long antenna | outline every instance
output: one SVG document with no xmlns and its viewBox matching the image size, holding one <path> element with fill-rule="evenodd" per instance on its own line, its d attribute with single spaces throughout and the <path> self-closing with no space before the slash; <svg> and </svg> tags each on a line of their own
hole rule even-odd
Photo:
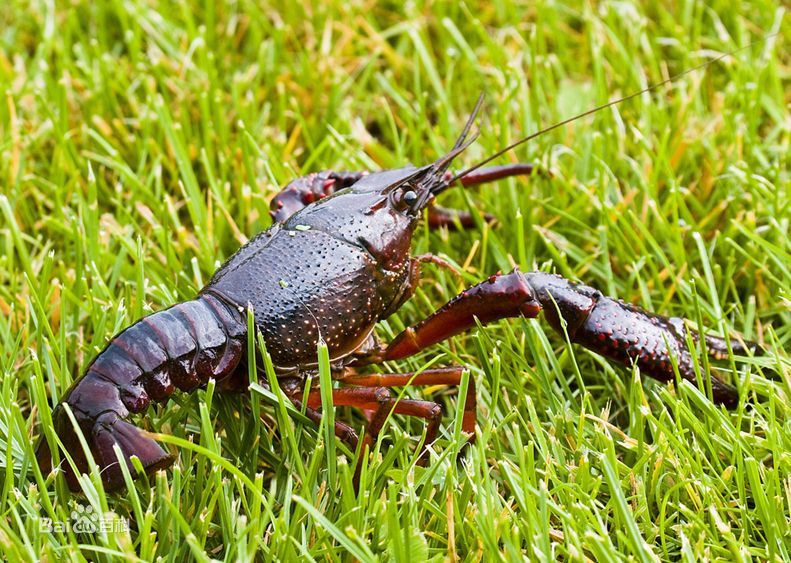
<svg viewBox="0 0 791 563">
<path fill-rule="evenodd" d="M 734 55 L 779 34 L 778 32 L 767 35 L 736 50 L 725 53 L 694 67 L 685 70 L 639 91 L 596 107 L 554 124 L 518 140 L 480 162 L 454 176 L 448 183 L 452 183 L 483 166 L 514 148 L 553 130 L 604 109 L 618 104 L 654 90 L 662 86 L 675 81 L 688 74 L 704 68 L 723 59 Z M 481 99 L 480 97 L 475 109 L 480 108 Z"/>
<path fill-rule="evenodd" d="M 454 145 L 453 149 L 457 149 L 463 145 L 470 130 L 479 112 L 484 100 L 484 95 L 485 94 L 481 93 L 472 112 L 469 117 L 467 121 L 463 130 Z"/>
</svg>

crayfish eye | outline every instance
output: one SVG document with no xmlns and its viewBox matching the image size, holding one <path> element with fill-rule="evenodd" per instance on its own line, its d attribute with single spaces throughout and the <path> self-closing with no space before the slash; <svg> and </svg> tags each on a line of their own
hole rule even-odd
<svg viewBox="0 0 791 563">
<path fill-rule="evenodd" d="M 406 192 L 405 192 L 403 196 L 403 202 L 407 205 L 411 206 L 417 201 L 418 197 L 415 191 L 410 190 Z"/>
</svg>

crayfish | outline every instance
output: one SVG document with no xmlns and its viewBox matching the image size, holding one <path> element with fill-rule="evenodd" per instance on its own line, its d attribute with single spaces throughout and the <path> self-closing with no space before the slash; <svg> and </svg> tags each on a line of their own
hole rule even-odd
<svg viewBox="0 0 791 563">
<path fill-rule="evenodd" d="M 409 385 L 460 385 L 464 367 L 455 366 L 427 369 L 419 373 L 365 373 L 360 367 L 408 357 L 473 327 L 509 317 L 537 317 L 541 312 L 551 327 L 572 341 L 626 366 L 637 365 L 641 372 L 664 382 L 677 376 L 695 382 L 698 376 L 686 342 L 705 338 L 705 349 L 716 358 L 728 355 L 728 343 L 722 337 L 702 336 L 686 328 L 683 319 L 660 316 L 605 296 L 591 287 L 547 273 L 514 271 L 493 275 L 457 295 L 424 320 L 402 331 L 390 344 L 381 344 L 374 334 L 376 324 L 396 311 L 411 297 L 420 279 L 420 263 L 438 259 L 431 255 L 413 257 L 410 253 L 412 237 L 425 212 L 432 226 L 470 226 L 470 216 L 434 206 L 435 197 L 456 184 L 477 184 L 532 171 L 530 164 L 484 167 L 494 156 L 454 176 L 448 171 L 452 162 L 471 142 L 471 127 L 481 100 L 450 151 L 428 165 L 371 172 L 318 172 L 292 181 L 272 201 L 273 226 L 255 236 L 222 265 L 196 298 L 146 316 L 116 335 L 89 365 L 52 412 L 56 432 L 78 471 L 87 471 L 90 465 L 64 404 L 68 405 L 98 467 L 105 487 L 111 490 L 124 486 L 123 474 L 114 450 L 116 444 L 134 477 L 135 471 L 130 459 L 136 455 L 147 474 L 170 465 L 175 458 L 151 437 L 126 420 L 130 415 L 144 412 L 152 402 L 165 403 L 176 389 L 188 393 L 214 379 L 221 390 L 247 388 L 248 311 L 251 306 L 256 329 L 263 335 L 281 390 L 315 422 L 321 419 L 316 352 L 320 340 L 327 344 L 333 377 L 341 384 L 331 392 L 333 405 L 355 407 L 370 413 L 361 455 L 373 444 L 390 413 L 423 418 L 428 426 L 420 461 L 426 461 L 426 448 L 435 440 L 441 420 L 441 407 L 433 401 L 394 397 L 390 387 Z M 476 426 L 475 385 L 471 377 L 461 427 L 472 440 Z M 732 408 L 739 402 L 734 388 L 712 377 L 712 401 Z M 335 421 L 334 433 L 354 450 L 360 435 L 344 421 Z M 40 464 L 48 469 L 53 445 L 42 439 L 36 453 Z M 64 463 L 63 471 L 71 489 L 79 486 L 73 466 Z M 744 355 L 754 345 L 733 341 L 730 350 Z M 531 135 L 504 149 L 536 137 Z"/>
</svg>

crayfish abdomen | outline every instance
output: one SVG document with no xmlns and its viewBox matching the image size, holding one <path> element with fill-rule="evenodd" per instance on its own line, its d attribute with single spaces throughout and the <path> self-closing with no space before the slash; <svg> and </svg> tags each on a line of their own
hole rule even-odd
<svg viewBox="0 0 791 563">
<path fill-rule="evenodd" d="M 194 300 L 184 302 L 146 316 L 114 337 L 89 365 L 84 376 L 78 379 L 66 393 L 63 399 L 69 406 L 95 460 L 102 470 L 102 478 L 108 490 L 123 486 L 123 477 L 112 445 L 118 444 L 127 462 L 132 455 L 137 455 L 146 471 L 151 471 L 170 465 L 173 457 L 139 429 L 123 420 L 131 413 L 139 413 L 147 409 L 151 402 L 165 402 L 177 388 L 189 392 L 205 384 L 210 378 L 221 379 L 233 373 L 243 356 L 246 345 L 246 321 L 239 311 L 212 295 L 203 295 Z M 88 465 L 72 423 L 63 407 L 60 403 L 52 412 L 55 429 L 80 470 L 87 470 Z M 37 451 L 38 462 L 47 469 L 51 464 L 50 448 L 43 439 Z M 78 487 L 76 476 L 64 462 L 63 470 L 72 490 Z"/>
</svg>

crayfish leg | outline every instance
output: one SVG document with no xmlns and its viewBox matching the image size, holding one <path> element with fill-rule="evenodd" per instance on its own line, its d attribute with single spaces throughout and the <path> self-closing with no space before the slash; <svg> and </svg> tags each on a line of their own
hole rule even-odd
<svg viewBox="0 0 791 563">
<path fill-rule="evenodd" d="M 390 413 L 419 417 L 427 421 L 426 439 L 419 459 L 421 464 L 425 463 L 428 445 L 435 441 L 441 420 L 442 410 L 439 404 L 430 401 L 394 398 L 388 387 L 353 387 L 333 389 L 332 398 L 333 406 L 349 406 L 355 408 L 374 411 L 375 413 L 364 438 L 364 445 L 371 449 Z M 315 389 L 310 391 L 306 401 L 308 407 L 315 409 L 321 407 L 321 390 Z"/>
<path fill-rule="evenodd" d="M 353 479 L 355 488 L 359 488 L 359 481 L 366 447 L 371 451 L 389 415 L 398 414 L 426 419 L 426 437 L 417 461 L 417 465 L 425 465 L 428 460 L 428 448 L 436 439 L 442 417 L 442 409 L 440 405 L 432 401 L 393 397 L 389 387 L 411 385 L 460 385 L 463 367 L 450 367 L 426 370 L 420 373 L 382 374 L 358 374 L 352 370 L 335 378 L 343 383 L 355 386 L 333 389 L 332 394 L 333 407 L 349 406 L 371 414 L 363 441 L 363 448 L 357 460 Z M 462 430 L 469 436 L 468 443 L 474 442 L 477 409 L 476 392 L 474 379 L 470 378 L 467 392 L 462 425 Z M 307 395 L 305 412 L 316 424 L 320 423 L 321 394 L 319 389 L 311 389 Z M 335 421 L 335 434 L 353 449 L 357 448 L 358 436 L 348 425 Z M 293 395 L 290 399 L 300 408 L 303 402 Z"/>
<path fill-rule="evenodd" d="M 468 229 L 473 229 L 477 227 L 475 217 L 469 212 L 446 208 L 438 205 L 431 205 L 428 209 L 427 213 L 428 224 L 431 229 L 445 228 L 449 230 Z M 487 213 L 483 215 L 483 220 L 489 224 L 494 224 L 497 220 L 495 216 Z"/>
<path fill-rule="evenodd" d="M 686 330 L 684 319 L 658 315 L 629 304 L 608 297 L 591 287 L 571 282 L 557 275 L 535 272 L 523 275 L 535 292 L 544 309 L 549 324 L 560 334 L 566 333 L 570 341 L 626 366 L 636 363 L 642 372 L 660 381 L 670 382 L 675 378 L 674 359 L 680 376 L 694 383 L 698 380 L 694 363 L 687 345 Z M 739 395 L 736 389 L 711 376 L 712 400 L 732 409 L 738 405 Z M 708 353 L 716 360 L 728 355 L 724 339 L 704 335 Z M 695 341 L 701 337 L 691 330 L 690 335 Z M 739 345 L 733 347 L 734 351 L 744 349 Z"/>
<path fill-rule="evenodd" d="M 343 383 L 356 386 L 369 387 L 394 387 L 409 386 L 460 385 L 464 368 L 460 366 L 453 366 L 449 367 L 428 369 L 418 373 L 413 372 L 392 374 L 359 374 L 355 372 L 335 377 Z M 476 434 L 477 412 L 477 396 L 474 378 L 470 376 L 468 384 L 462 422 L 462 431 L 469 436 L 468 443 L 474 442 Z M 371 423 L 376 415 L 375 410 Z"/>
<path fill-rule="evenodd" d="M 402 332 L 372 360 L 381 361 L 402 359 L 475 326 L 476 319 L 484 324 L 508 317 L 536 317 L 542 309 L 549 324 L 560 334 L 567 334 L 570 340 L 625 366 L 636 363 L 644 374 L 664 382 L 674 380 L 673 358 L 681 377 L 693 382 L 697 380 L 695 366 L 686 343 L 686 329 L 683 319 L 658 315 L 610 298 L 588 286 L 571 282 L 559 276 L 540 272 L 522 273 L 516 269 L 508 274 L 498 274 L 464 291 L 427 318 Z M 715 403 L 734 409 L 738 405 L 739 395 L 736 389 L 712 376 L 711 380 L 712 398 Z M 707 351 L 714 359 L 722 359 L 728 355 L 726 340 L 704 334 Z M 736 353 L 744 353 L 758 348 L 754 344 L 733 342 L 730 348 Z M 693 331 L 689 331 L 694 341 L 701 337 Z"/>
<path fill-rule="evenodd" d="M 477 169 L 459 178 L 460 182 L 464 187 L 489 183 L 509 177 L 533 174 L 537 169 L 534 165 L 526 163 L 517 163 L 507 165 L 495 166 Z M 429 229 L 446 228 L 450 230 L 477 228 L 477 224 L 473 215 L 469 212 L 446 208 L 438 205 L 431 205 L 428 209 L 427 215 Z M 438 189 L 437 193 L 444 191 L 453 185 L 454 175 L 448 171 L 443 179 L 444 185 Z M 497 221 L 496 217 L 490 214 L 483 214 L 483 220 L 490 225 Z"/>
<path fill-rule="evenodd" d="M 356 431 L 349 425 L 341 421 L 336 420 L 334 424 L 334 432 L 336 437 L 344 442 L 353 452 L 358 448 L 359 437 Z M 305 407 L 305 415 L 317 425 L 320 425 L 322 416 L 320 411 L 315 408 Z M 297 408 L 303 409 L 302 401 L 293 397 L 291 399 Z"/>
<path fill-rule="evenodd" d="M 340 172 L 328 171 L 321 171 L 297 178 L 285 186 L 270 202 L 270 215 L 275 223 L 282 223 L 309 204 L 331 195 L 336 191 L 351 186 L 370 172 L 364 171 Z"/>
<path fill-rule="evenodd" d="M 494 275 L 464 291 L 424 320 L 400 333 L 381 354 L 381 360 L 397 360 L 413 355 L 430 346 L 476 326 L 476 318 L 483 324 L 504 318 L 521 316 L 536 317 L 542 309 L 532 289 L 518 270 L 507 274 Z"/>
<path fill-rule="evenodd" d="M 707 353 L 713 358 L 717 360 L 723 360 L 729 357 L 728 342 L 723 338 L 706 334 L 704 335 Z M 730 340 L 731 351 L 735 354 L 742 355 L 755 354 L 759 354 L 763 352 L 759 345 L 753 342 L 741 340 Z"/>
</svg>

